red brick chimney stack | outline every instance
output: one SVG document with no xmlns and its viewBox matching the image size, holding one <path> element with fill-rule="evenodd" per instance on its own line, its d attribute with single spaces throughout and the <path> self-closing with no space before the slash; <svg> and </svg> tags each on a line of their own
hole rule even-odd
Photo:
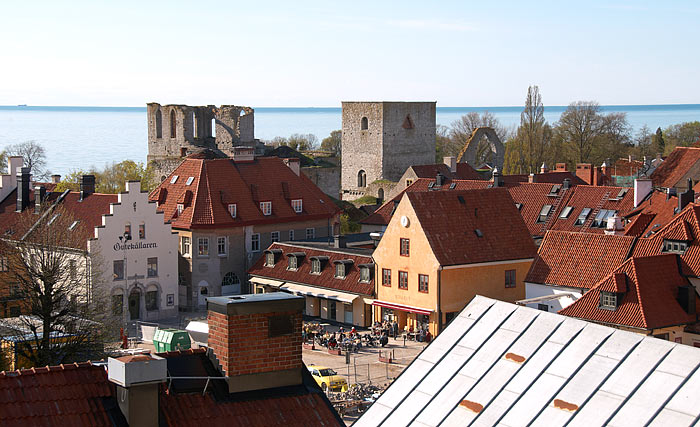
<svg viewBox="0 0 700 427">
<path fill-rule="evenodd" d="M 237 392 L 301 384 L 302 354 L 301 346 L 302 310 L 305 304 L 305 298 L 280 292 L 276 293 L 209 298 L 207 303 L 209 332 L 208 343 L 210 350 L 210 356 L 216 359 L 223 374 L 228 376 L 229 392 Z"/>
</svg>

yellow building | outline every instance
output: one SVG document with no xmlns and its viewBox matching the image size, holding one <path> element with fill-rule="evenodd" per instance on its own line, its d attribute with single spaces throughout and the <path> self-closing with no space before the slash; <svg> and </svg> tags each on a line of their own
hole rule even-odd
<svg viewBox="0 0 700 427">
<path fill-rule="evenodd" d="M 373 256 L 376 267 L 376 281 L 375 320 L 397 320 L 400 329 L 416 327 L 426 323 L 434 336 L 477 294 L 509 302 L 514 302 L 525 297 L 524 279 L 537 251 L 530 234 L 511 197 L 505 189 L 493 188 L 480 190 L 456 190 L 446 189 L 424 192 L 404 193 Z"/>
</svg>

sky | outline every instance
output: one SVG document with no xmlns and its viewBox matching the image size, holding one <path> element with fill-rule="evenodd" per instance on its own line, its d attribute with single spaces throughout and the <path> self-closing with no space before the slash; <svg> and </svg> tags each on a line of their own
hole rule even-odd
<svg viewBox="0 0 700 427">
<path fill-rule="evenodd" d="M 577 100 L 594 100 L 605 105 L 700 103 L 700 1 L 542 1 L 538 2 L 506 1 L 276 1 L 43 1 L 4 1 L 0 26 L 0 105 L 144 106 L 148 102 L 191 104 L 233 104 L 260 107 L 339 107 L 341 101 L 437 101 L 439 107 L 522 106 L 529 85 L 539 85 L 545 105 L 566 105 Z"/>
</svg>

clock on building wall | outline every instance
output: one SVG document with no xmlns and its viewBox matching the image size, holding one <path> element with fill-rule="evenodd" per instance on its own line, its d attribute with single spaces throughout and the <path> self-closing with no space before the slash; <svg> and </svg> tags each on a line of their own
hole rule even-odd
<svg viewBox="0 0 700 427">
<path fill-rule="evenodd" d="M 401 225 L 404 227 L 408 227 L 410 222 L 407 216 L 402 216 L 400 220 Z"/>
</svg>

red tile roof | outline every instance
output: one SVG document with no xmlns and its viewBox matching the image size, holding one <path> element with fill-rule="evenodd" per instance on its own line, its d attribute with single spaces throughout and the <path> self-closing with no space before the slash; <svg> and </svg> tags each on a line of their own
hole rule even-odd
<svg viewBox="0 0 700 427">
<path fill-rule="evenodd" d="M 411 205 L 423 231 L 439 263 L 444 266 L 533 258 L 536 252 L 534 243 L 512 199 L 506 190 L 501 188 L 478 190 L 450 191 L 407 192 L 404 197 Z M 477 230 L 481 233 L 482 237 L 477 236 Z"/>
<path fill-rule="evenodd" d="M 594 233 L 603 234 L 605 230 L 605 224 L 601 227 L 593 227 L 592 223 L 597 213 L 597 209 L 616 210 L 620 218 L 633 209 L 634 203 L 634 190 L 629 188 L 606 186 L 579 185 L 572 188 L 568 197 L 559 204 L 555 213 L 556 219 L 549 229 L 563 231 L 584 231 L 588 233 Z M 575 224 L 579 216 L 585 207 L 591 209 L 586 222 L 581 226 Z M 560 218 L 561 211 L 567 206 L 570 206 L 574 208 L 567 218 Z M 618 200 L 617 195 L 623 190 L 627 190 L 624 196 Z"/>
<path fill-rule="evenodd" d="M 638 176 L 640 170 L 643 168 L 644 164 L 642 161 L 636 160 L 622 159 L 618 159 L 615 163 L 612 168 L 612 175 L 617 176 L 627 176 L 634 177 Z"/>
<path fill-rule="evenodd" d="M 669 155 L 660 166 L 653 171 L 650 177 L 655 187 L 663 187 L 670 188 L 676 186 L 690 170 L 694 166 L 700 161 L 700 148 L 690 147 L 676 147 Z"/>
<path fill-rule="evenodd" d="M 675 196 L 667 196 L 666 192 L 655 191 L 650 195 L 636 208 L 625 216 L 632 221 L 625 227 L 625 235 L 644 236 L 651 231 L 657 231 L 663 226 L 669 223 L 676 215 L 675 211 L 678 206 L 678 198 Z"/>
<path fill-rule="evenodd" d="M 434 179 L 439 171 L 444 176 L 451 179 L 474 180 L 482 180 L 481 175 L 472 167 L 466 163 L 456 163 L 456 172 L 452 173 L 449 167 L 445 164 L 440 164 L 418 165 L 411 166 L 417 178 L 430 178 Z"/>
<path fill-rule="evenodd" d="M 80 201 L 80 192 L 71 191 L 60 200 L 60 206 L 71 214 L 73 219 L 80 221 L 74 230 L 75 234 L 85 236 L 80 249 L 87 249 L 87 239 L 94 237 L 94 227 L 102 225 L 102 215 L 110 213 L 110 204 L 118 202 L 118 196 L 114 194 L 107 194 L 93 193 Z M 30 224 L 39 219 L 39 215 L 34 215 L 34 192 L 30 189 L 30 205 L 21 213 L 16 212 L 16 189 L 0 203 L 0 236 L 18 240 L 27 230 L 26 225 Z M 55 203 L 62 193 L 47 193 L 46 203 Z M 26 219 L 22 217 L 32 217 Z M 8 230 L 12 230 L 9 235 Z M 47 218 L 51 218 L 50 214 Z"/>
<path fill-rule="evenodd" d="M 628 257 L 636 239 L 630 236 L 625 236 L 555 231 L 548 231 L 541 244 L 536 257 L 526 277 L 526 282 L 576 288 L 589 288 L 610 273 Z"/>
<path fill-rule="evenodd" d="M 247 162 L 235 162 L 230 159 L 203 159 L 188 157 L 149 196 L 149 200 L 160 201 L 159 210 L 164 212 L 166 220 L 171 220 L 173 227 L 182 229 L 224 227 L 236 227 L 255 224 L 291 222 L 330 218 L 336 215 L 339 211 L 335 204 L 303 174 L 297 175 L 277 157 L 263 157 Z M 260 208 L 260 202 L 272 201 L 272 215 L 264 216 Z M 296 213 L 291 206 L 292 199 L 303 199 L 303 213 Z M 228 203 L 235 203 L 237 207 L 236 218 L 232 218 L 228 211 Z M 182 215 L 177 214 L 177 203 L 184 203 Z M 178 176 L 176 183 L 171 183 L 174 176 Z M 190 176 L 193 180 L 187 185 Z"/>
<path fill-rule="evenodd" d="M 360 282 L 360 264 L 373 264 L 371 256 L 367 256 L 348 253 L 343 253 L 341 249 L 315 249 L 290 243 L 273 243 L 267 250 L 279 250 L 283 253 L 278 257 L 275 264 L 272 268 L 265 265 L 265 256 L 261 257 L 249 270 L 248 274 L 269 278 L 357 294 L 368 295 L 374 295 L 374 278 L 372 277 L 369 283 Z M 336 279 L 334 261 L 347 260 L 353 260 L 353 265 L 346 268 L 346 279 Z M 311 257 L 324 256 L 329 258 L 322 267 L 321 274 L 311 274 Z M 307 255 L 299 259 L 297 271 L 288 270 L 287 254 L 301 252 Z"/>
<path fill-rule="evenodd" d="M 569 179 L 572 186 L 579 185 L 586 185 L 586 182 L 569 171 L 561 171 L 557 172 L 550 172 L 535 174 L 534 177 L 535 183 L 558 184 L 562 184 L 565 179 Z M 529 174 L 515 174 L 513 175 L 503 175 L 502 177 L 505 184 L 524 183 L 529 183 Z"/>
<path fill-rule="evenodd" d="M 0 418 L 3 426 L 26 426 L 33 425 L 68 426 L 72 427 L 84 425 L 99 426 L 126 425 L 126 421 L 117 406 L 115 388 L 108 380 L 105 368 L 85 362 L 82 363 L 6 372 L 0 372 Z"/>
<path fill-rule="evenodd" d="M 697 320 L 695 314 L 688 314 L 677 301 L 679 286 L 690 286 L 686 278 L 680 274 L 678 257 L 674 253 L 648 257 L 630 258 L 595 285 L 573 304 L 559 311 L 560 314 L 601 323 L 619 325 L 649 330 L 669 326 L 693 323 Z M 616 310 L 600 308 L 600 292 L 624 293 L 621 301 Z"/>
</svg>

